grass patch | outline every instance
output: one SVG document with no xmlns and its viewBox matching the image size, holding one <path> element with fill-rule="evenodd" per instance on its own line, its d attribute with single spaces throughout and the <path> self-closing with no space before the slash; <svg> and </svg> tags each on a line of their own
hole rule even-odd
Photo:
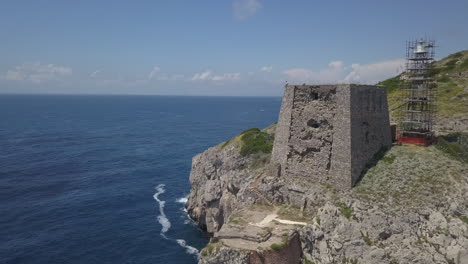
<svg viewBox="0 0 468 264">
<path fill-rule="evenodd" d="M 280 250 L 284 248 L 286 246 L 283 244 L 279 244 L 273 243 L 270 247 L 271 249 L 276 250 Z"/>
<path fill-rule="evenodd" d="M 400 79 L 401 75 L 399 75 L 394 77 L 378 83 L 377 85 L 385 86 L 388 94 L 392 93 L 397 90 L 403 85 L 404 81 Z"/>
<path fill-rule="evenodd" d="M 468 225 L 468 216 L 460 216 L 459 218 L 466 224 Z"/>
<path fill-rule="evenodd" d="M 304 257 L 303 262 L 303 264 L 315 264 L 315 261 L 314 263 L 311 259 L 310 261 L 307 257 Z"/>
<path fill-rule="evenodd" d="M 289 241 L 288 237 L 283 237 L 282 240 L 282 242 L 278 244 L 276 243 L 271 244 L 270 248 L 274 250 L 280 250 L 286 247 L 287 245 L 288 247 Z"/>
<path fill-rule="evenodd" d="M 460 68 L 463 70 L 468 69 L 468 59 L 466 59 L 460 64 Z"/>
<path fill-rule="evenodd" d="M 230 223 L 238 225 L 244 225 L 248 224 L 246 220 L 242 217 L 241 213 L 237 213 L 233 215 L 232 214 L 229 220 L 229 224 Z"/>
<path fill-rule="evenodd" d="M 226 141 L 221 145 L 221 149 L 225 148 L 229 143 L 230 143 L 231 139 Z"/>
<path fill-rule="evenodd" d="M 271 153 L 273 147 L 273 143 L 274 137 L 268 133 L 264 132 L 257 128 L 252 128 L 242 132 L 241 135 L 242 147 L 241 145 L 240 153 L 243 157 L 254 153 Z"/>
<path fill-rule="evenodd" d="M 463 57 L 463 52 L 458 52 L 453 54 L 452 54 L 448 56 L 448 58 L 453 59 L 458 59 L 462 57 Z"/>
<path fill-rule="evenodd" d="M 343 215 L 344 216 L 348 219 L 350 219 L 350 216 L 351 218 L 353 212 L 352 208 L 349 207 L 345 204 L 341 202 L 339 202 L 335 205 L 339 208 L 340 211 Z"/>
<path fill-rule="evenodd" d="M 300 206 L 294 205 L 292 205 L 288 207 L 283 206 L 278 212 L 279 217 L 283 219 L 294 221 L 303 222 L 308 222 L 312 219 L 310 219 L 303 215 L 303 213 L 301 210 Z"/>
<path fill-rule="evenodd" d="M 436 146 L 438 149 L 446 153 L 450 156 L 457 159 L 468 163 L 468 133 L 456 132 L 458 133 L 452 133 L 446 136 L 439 137 Z"/>
<path fill-rule="evenodd" d="M 439 78 L 438 79 L 437 81 L 439 82 L 446 83 L 450 81 L 450 78 L 446 75 L 443 76 Z"/>
<path fill-rule="evenodd" d="M 385 156 L 382 158 L 382 162 L 384 162 L 384 163 L 389 165 L 392 164 L 393 164 L 394 160 L 395 162 L 396 156 L 392 154 L 391 154 L 387 156 Z"/>
<path fill-rule="evenodd" d="M 455 69 L 457 61 L 459 60 L 457 59 L 453 59 L 449 61 L 445 64 L 444 72 L 445 71 L 453 71 Z"/>
<path fill-rule="evenodd" d="M 202 249 L 200 253 L 201 253 L 202 256 L 207 256 L 213 252 L 213 251 L 218 252 L 221 246 L 221 243 L 219 242 L 217 243 L 208 243 L 206 247 Z"/>
<path fill-rule="evenodd" d="M 365 243 L 369 246 L 370 246 L 374 245 L 374 241 L 370 238 L 367 232 L 364 234 L 361 230 L 360 232 L 362 237 Z"/>
</svg>

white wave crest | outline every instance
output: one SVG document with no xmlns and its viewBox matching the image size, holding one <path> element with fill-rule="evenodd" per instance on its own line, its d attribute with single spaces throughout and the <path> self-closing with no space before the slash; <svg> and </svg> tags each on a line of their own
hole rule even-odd
<svg viewBox="0 0 468 264">
<path fill-rule="evenodd" d="M 160 200 L 158 196 L 162 194 L 166 191 L 164 190 L 165 184 L 160 184 L 155 187 L 156 193 L 152 197 L 158 202 L 159 206 L 159 214 L 157 218 L 162 227 L 160 234 L 164 239 L 169 240 L 174 240 L 169 238 L 164 234 L 171 228 L 171 223 L 167 217 L 164 211 L 165 201 Z M 187 245 L 186 241 L 182 239 L 176 239 L 176 241 L 181 247 L 185 248 L 187 253 L 195 256 L 198 258 L 200 257 L 199 250 L 194 247 Z M 176 202 L 183 203 L 187 203 L 187 197 L 183 197 L 176 200 Z"/>
<path fill-rule="evenodd" d="M 163 234 L 165 233 L 169 230 L 171 226 L 171 222 L 169 220 L 166 216 L 164 210 L 165 201 L 163 201 L 159 199 L 159 195 L 165 192 L 165 188 L 164 190 L 165 185 L 163 184 L 158 184 L 160 185 L 156 186 L 156 191 L 157 191 L 153 196 L 154 199 L 158 202 L 159 206 L 160 215 L 157 218 L 162 227 L 161 232 L 161 236 L 162 236 L 167 239 L 167 237 Z"/>
<path fill-rule="evenodd" d="M 188 197 L 182 197 L 175 200 L 177 201 L 175 202 L 179 203 L 186 204 L 188 200 Z"/>
<path fill-rule="evenodd" d="M 181 239 L 177 239 L 176 241 L 180 246 L 185 248 L 187 253 L 189 254 L 196 255 L 198 258 L 199 256 L 199 250 L 189 245 L 187 245 L 185 240 Z"/>
</svg>

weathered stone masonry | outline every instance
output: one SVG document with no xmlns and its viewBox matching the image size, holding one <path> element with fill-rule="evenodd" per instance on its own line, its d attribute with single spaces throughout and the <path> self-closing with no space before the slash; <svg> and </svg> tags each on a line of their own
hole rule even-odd
<svg viewBox="0 0 468 264">
<path fill-rule="evenodd" d="M 381 149 L 391 144 L 391 139 L 386 92 L 384 87 L 364 85 L 344 84 L 340 85 L 286 85 L 274 142 L 272 161 L 280 164 L 282 177 L 300 177 L 332 185 L 339 189 L 349 189 L 356 183 L 369 160 Z"/>
</svg>

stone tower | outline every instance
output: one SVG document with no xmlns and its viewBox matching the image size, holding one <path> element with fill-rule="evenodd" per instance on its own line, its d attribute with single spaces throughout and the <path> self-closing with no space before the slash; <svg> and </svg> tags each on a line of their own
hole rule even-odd
<svg viewBox="0 0 468 264">
<path fill-rule="evenodd" d="M 281 177 L 300 177 L 305 179 L 333 185 L 335 188 L 344 190 L 349 189 L 358 181 L 365 166 L 376 153 L 383 148 L 391 145 L 391 136 L 386 91 L 384 87 L 377 86 L 346 84 L 338 85 L 286 85 L 274 142 L 272 157 L 272 161 L 281 164 Z"/>
</svg>

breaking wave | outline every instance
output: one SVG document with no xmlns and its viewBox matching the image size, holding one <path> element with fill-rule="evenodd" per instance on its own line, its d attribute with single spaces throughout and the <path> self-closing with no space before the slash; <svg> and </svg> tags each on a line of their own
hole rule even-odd
<svg viewBox="0 0 468 264">
<path fill-rule="evenodd" d="M 165 201 L 159 199 L 159 195 L 163 194 L 165 191 L 165 184 L 160 184 L 155 187 L 156 193 L 152 197 L 158 202 L 159 206 L 159 214 L 157 218 L 162 227 L 160 234 L 163 238 L 169 240 L 174 240 L 167 237 L 165 233 L 170 229 L 171 223 L 167 217 L 164 211 Z M 185 240 L 181 239 L 174 239 L 181 247 L 185 248 L 187 253 L 195 255 L 198 259 L 200 255 L 198 249 L 187 244 Z M 176 202 L 185 204 L 187 201 L 187 197 L 183 197 L 176 200 Z"/>
<path fill-rule="evenodd" d="M 176 199 L 176 202 L 179 203 L 186 204 L 188 200 L 188 199 L 187 195 L 186 197 L 183 197 Z"/>
<path fill-rule="evenodd" d="M 199 257 L 199 250 L 189 245 L 187 245 L 185 240 L 181 239 L 177 239 L 176 241 L 181 247 L 185 248 L 187 253 L 190 254 L 194 255 L 198 257 Z"/>
<path fill-rule="evenodd" d="M 165 193 L 165 188 L 164 190 L 165 185 L 163 184 L 158 184 L 160 185 L 156 186 L 156 191 L 157 191 L 153 196 L 154 199 L 158 202 L 159 206 L 160 215 L 157 218 L 162 227 L 160 235 L 167 239 L 165 235 L 165 233 L 169 230 L 171 226 L 171 222 L 169 220 L 166 216 L 164 211 L 165 201 L 163 201 L 159 199 L 159 195 Z"/>
</svg>

